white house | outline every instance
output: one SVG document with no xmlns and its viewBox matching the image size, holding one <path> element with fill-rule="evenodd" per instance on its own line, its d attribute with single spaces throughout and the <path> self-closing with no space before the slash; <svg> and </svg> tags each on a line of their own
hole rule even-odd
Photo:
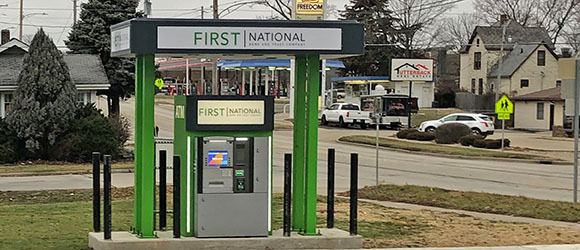
<svg viewBox="0 0 580 250">
<path fill-rule="evenodd" d="M 90 103 L 95 103 L 97 107 L 107 113 L 107 105 L 106 98 L 100 97 L 96 92 L 107 90 L 110 86 L 104 67 L 98 55 L 80 54 L 65 54 L 63 58 L 69 68 L 69 72 L 78 92 L 78 102 L 83 104 Z M 0 46 L 0 118 L 4 118 L 10 109 L 14 97 L 13 93 L 17 88 L 17 83 L 19 75 L 23 65 L 24 55 L 28 52 L 29 46 L 25 43 L 15 38 L 8 40 L 9 35 L 6 30 L 2 30 L 2 38 Z"/>
</svg>

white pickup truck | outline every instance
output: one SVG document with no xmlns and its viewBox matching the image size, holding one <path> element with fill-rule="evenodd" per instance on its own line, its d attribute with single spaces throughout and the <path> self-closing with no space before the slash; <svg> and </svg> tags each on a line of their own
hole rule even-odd
<svg viewBox="0 0 580 250">
<path fill-rule="evenodd" d="M 366 111 L 361 111 L 359 105 L 350 103 L 334 103 L 329 106 L 322 112 L 321 117 L 321 124 L 326 125 L 330 122 L 338 123 L 342 127 L 348 127 L 348 125 L 352 125 L 357 124 L 364 130 L 370 122 L 370 118 L 369 117 L 370 113 Z"/>
</svg>

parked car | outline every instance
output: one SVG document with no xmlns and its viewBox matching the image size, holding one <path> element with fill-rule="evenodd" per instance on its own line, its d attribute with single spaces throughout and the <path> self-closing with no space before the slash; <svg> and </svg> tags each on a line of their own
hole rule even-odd
<svg viewBox="0 0 580 250">
<path fill-rule="evenodd" d="M 361 111 L 359 105 L 350 103 L 333 103 L 323 111 L 321 115 L 321 121 L 322 125 L 326 125 L 330 122 L 337 123 L 342 127 L 347 127 L 350 125 L 359 124 L 361 128 L 365 129 L 370 122 L 370 118 L 369 117 L 370 113 L 365 111 Z"/>
<path fill-rule="evenodd" d="M 484 137 L 494 134 L 494 125 L 492 120 L 486 115 L 481 114 L 463 113 L 455 113 L 446 116 L 438 120 L 425 121 L 420 124 L 419 131 L 424 132 L 428 132 L 432 133 L 436 131 L 437 127 L 438 127 L 444 124 L 453 123 L 459 123 L 467 125 L 471 130 L 473 135 L 480 135 Z"/>
</svg>

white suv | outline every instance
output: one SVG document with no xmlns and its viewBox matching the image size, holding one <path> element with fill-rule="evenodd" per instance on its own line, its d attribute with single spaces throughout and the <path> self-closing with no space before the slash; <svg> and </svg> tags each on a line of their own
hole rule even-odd
<svg viewBox="0 0 580 250">
<path fill-rule="evenodd" d="M 459 123 L 467 125 L 471 130 L 473 134 L 477 135 L 481 135 L 485 137 L 494 133 L 494 125 L 490 118 L 486 115 L 481 114 L 463 113 L 455 113 L 446 116 L 438 120 L 426 121 L 420 124 L 419 131 L 424 132 L 428 132 L 433 133 L 440 126 L 444 124 L 453 123 Z"/>
</svg>

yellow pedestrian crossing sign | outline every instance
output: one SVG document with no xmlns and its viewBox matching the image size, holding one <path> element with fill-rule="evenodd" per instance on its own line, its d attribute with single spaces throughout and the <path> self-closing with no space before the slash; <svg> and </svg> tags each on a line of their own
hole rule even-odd
<svg viewBox="0 0 580 250">
<path fill-rule="evenodd" d="M 498 102 L 496 102 L 495 109 L 495 113 L 505 113 L 512 114 L 514 109 L 514 105 L 513 104 L 506 96 L 502 96 Z"/>
<path fill-rule="evenodd" d="M 162 88 L 164 84 L 164 83 L 163 79 L 160 78 L 156 79 L 155 84 L 155 87 L 156 85 L 159 89 L 163 89 Z"/>
<path fill-rule="evenodd" d="M 502 96 L 498 102 L 496 102 L 495 109 L 495 113 L 499 114 L 498 115 L 498 119 L 501 120 L 509 120 L 510 118 L 510 114 L 512 114 L 514 109 L 514 105 L 513 104 L 506 96 Z"/>
</svg>

